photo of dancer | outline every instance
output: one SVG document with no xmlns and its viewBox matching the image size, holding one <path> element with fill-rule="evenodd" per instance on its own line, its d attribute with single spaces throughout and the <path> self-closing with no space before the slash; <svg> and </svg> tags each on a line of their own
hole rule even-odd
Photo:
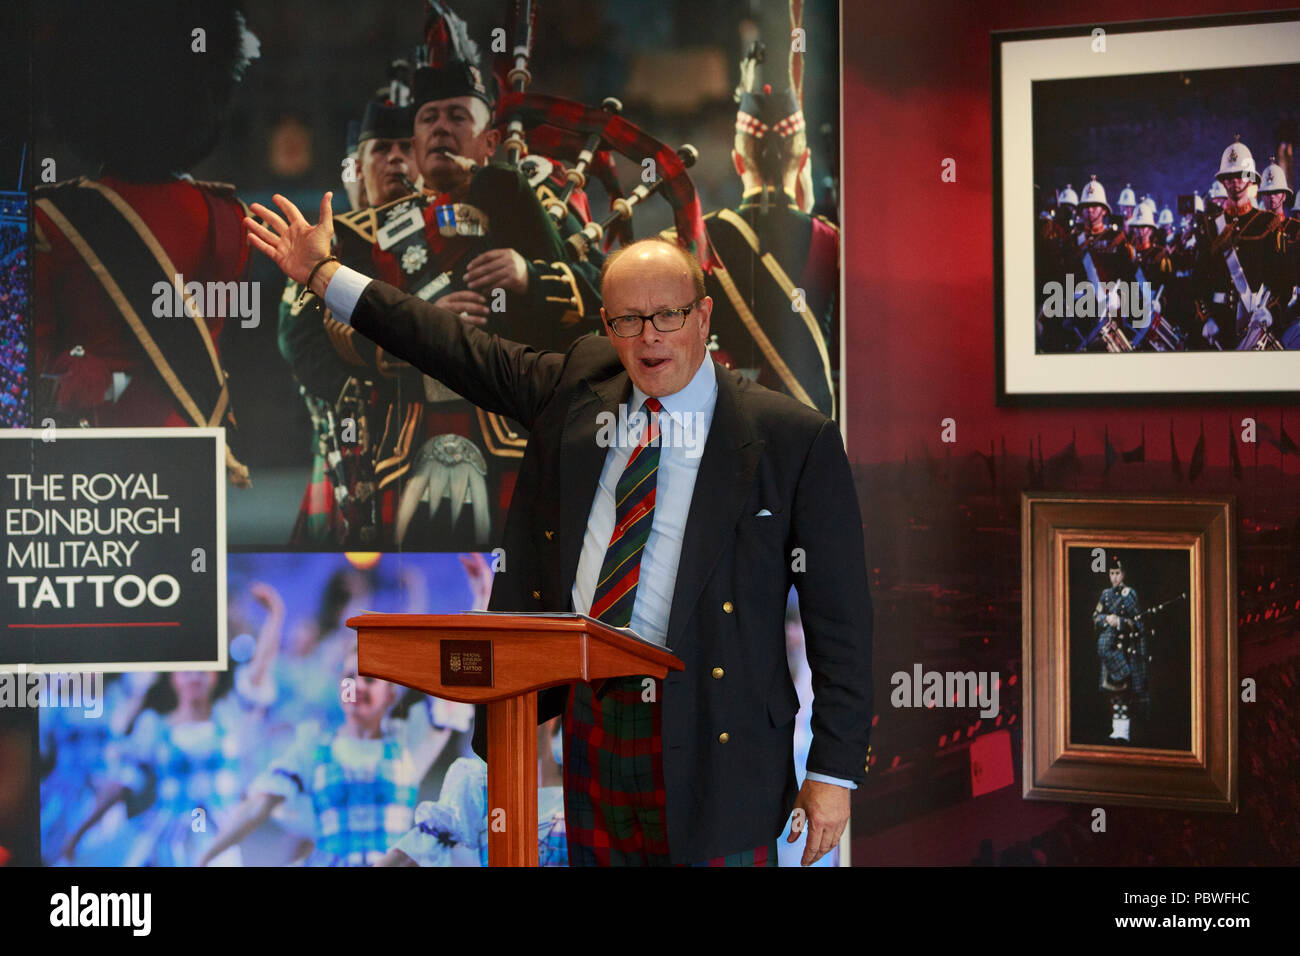
<svg viewBox="0 0 1300 956">
<path fill-rule="evenodd" d="M 357 675 L 354 634 L 343 622 L 363 608 L 402 613 L 456 612 L 485 607 L 493 571 L 481 554 L 238 554 L 230 556 L 230 672 L 109 674 L 101 713 L 89 718 L 70 708 L 43 707 L 40 712 L 42 857 L 47 864 L 188 866 L 365 865 L 375 863 L 417 824 L 416 806 L 444 792 L 444 776 L 457 760 L 471 757 L 473 708 Z M 477 843 L 465 862 L 479 865 Z"/>
</svg>

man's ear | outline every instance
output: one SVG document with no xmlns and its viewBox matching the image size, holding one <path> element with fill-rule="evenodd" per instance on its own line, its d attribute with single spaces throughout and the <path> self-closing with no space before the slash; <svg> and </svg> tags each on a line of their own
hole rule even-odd
<svg viewBox="0 0 1300 956">
<path fill-rule="evenodd" d="M 701 301 L 697 307 L 702 316 L 701 321 L 701 332 L 707 343 L 711 321 L 711 313 L 713 302 L 710 296 L 706 295 Z"/>
<path fill-rule="evenodd" d="M 739 152 L 733 148 L 731 151 L 731 157 L 736 174 L 742 178 L 745 176 L 747 169 L 743 158 Z"/>
<path fill-rule="evenodd" d="M 500 129 L 494 128 L 487 131 L 485 138 L 485 143 L 487 147 L 487 152 L 489 157 L 494 155 L 502 140 L 502 133 Z"/>
</svg>

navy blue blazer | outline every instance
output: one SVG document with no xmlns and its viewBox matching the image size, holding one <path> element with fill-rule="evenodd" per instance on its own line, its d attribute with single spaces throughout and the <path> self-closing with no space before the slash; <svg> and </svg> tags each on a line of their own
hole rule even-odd
<svg viewBox="0 0 1300 956">
<path fill-rule="evenodd" d="M 662 721 L 668 840 L 674 862 L 695 862 L 767 844 L 780 834 L 797 794 L 792 741 L 799 703 L 786 660 L 785 600 L 791 584 L 797 588 L 814 693 L 808 770 L 863 783 L 873 707 L 871 661 L 872 617 L 859 506 L 838 426 L 815 410 L 718 366 L 718 398 L 690 506 L 667 634 L 667 645 L 686 665 L 664 680 Z M 631 381 L 610 341 L 599 334 L 582 337 L 563 352 L 544 351 L 500 338 L 378 280 L 365 289 L 350 321 L 359 332 L 481 407 L 516 420 L 530 432 L 504 530 L 505 567 L 495 575 L 490 610 L 518 612 L 568 610 L 587 520 L 607 451 L 596 442 L 598 415 L 630 400 Z M 539 694 L 539 720 L 562 714 L 568 685 Z M 485 728 L 478 721 L 475 749 L 483 753 Z"/>
</svg>

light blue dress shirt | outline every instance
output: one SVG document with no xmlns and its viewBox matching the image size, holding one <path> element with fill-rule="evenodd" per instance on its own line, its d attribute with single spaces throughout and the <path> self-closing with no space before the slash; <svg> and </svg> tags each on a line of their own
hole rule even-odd
<svg viewBox="0 0 1300 956">
<path fill-rule="evenodd" d="M 660 428 L 661 442 L 654 517 L 643 555 L 630 626 L 639 636 L 660 645 L 665 643 L 687 517 L 718 394 L 716 367 L 708 353 L 688 385 L 672 395 L 661 396 Z M 589 613 L 599 574 L 616 520 L 615 487 L 647 421 L 643 407 L 647 395 L 634 385 L 627 406 L 617 411 L 615 416 L 597 436 L 612 439 L 591 507 L 571 597 L 574 612 Z M 343 265 L 334 274 L 325 291 L 325 302 L 337 320 L 346 325 L 370 278 Z M 856 789 L 854 782 L 817 773 L 808 773 L 805 778 Z"/>
<path fill-rule="evenodd" d="M 681 391 L 660 398 L 660 454 L 653 521 L 640 562 L 640 573 L 629 627 L 643 638 L 664 646 L 686 523 L 703 450 L 717 400 L 716 368 L 707 355 L 691 380 Z M 647 395 L 634 385 L 627 405 L 618 410 L 618 420 L 605 432 L 598 432 L 598 439 L 613 436 L 593 499 L 572 592 L 573 610 L 589 614 L 600 570 L 616 523 L 615 490 L 632 452 L 636 448 L 648 418 L 643 408 Z M 627 421 L 627 428 L 617 427 Z"/>
</svg>

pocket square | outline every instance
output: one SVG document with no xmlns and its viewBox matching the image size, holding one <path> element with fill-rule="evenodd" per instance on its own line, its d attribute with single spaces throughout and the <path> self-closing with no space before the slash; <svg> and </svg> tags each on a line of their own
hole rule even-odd
<svg viewBox="0 0 1300 956">
<path fill-rule="evenodd" d="M 769 509 L 763 508 L 755 514 L 755 517 L 759 517 L 772 516 L 772 513 Z"/>
</svg>

